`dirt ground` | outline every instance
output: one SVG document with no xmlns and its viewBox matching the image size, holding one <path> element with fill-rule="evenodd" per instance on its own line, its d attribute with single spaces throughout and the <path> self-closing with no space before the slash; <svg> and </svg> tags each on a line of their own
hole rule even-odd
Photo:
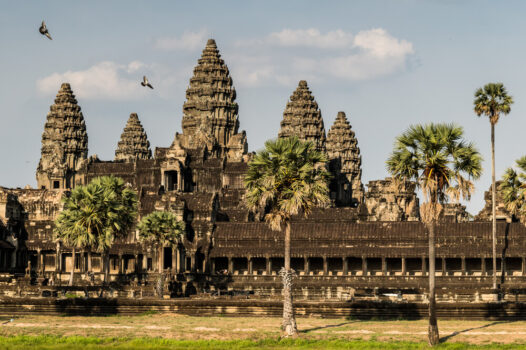
<svg viewBox="0 0 526 350">
<path fill-rule="evenodd" d="M 237 318 L 233 317 L 194 317 L 171 314 L 151 314 L 138 316 L 82 317 L 72 316 L 29 316 L 14 318 L 12 322 L 8 317 L 0 319 L 0 336 L 23 335 L 89 336 L 104 337 L 158 337 L 189 340 L 206 339 L 228 340 L 233 339 L 249 339 L 256 340 L 280 336 L 280 319 L 264 317 Z M 340 319 L 297 318 L 301 338 L 312 339 L 354 339 L 386 341 L 390 340 L 409 341 L 426 341 L 427 327 L 426 321 L 364 321 Z M 463 321 L 445 320 L 439 322 L 440 335 L 446 342 L 464 342 L 476 344 L 503 343 L 526 343 L 526 321 Z"/>
</svg>

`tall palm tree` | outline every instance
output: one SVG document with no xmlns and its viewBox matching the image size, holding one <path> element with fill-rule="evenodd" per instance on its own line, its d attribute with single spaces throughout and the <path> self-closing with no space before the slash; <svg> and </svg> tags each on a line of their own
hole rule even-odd
<svg viewBox="0 0 526 350">
<path fill-rule="evenodd" d="M 290 266 L 291 244 L 291 231 L 290 220 L 293 215 L 301 214 L 308 215 L 314 206 L 325 206 L 329 202 L 328 191 L 329 174 L 326 169 L 327 160 L 324 154 L 315 150 L 314 146 L 309 142 L 303 142 L 294 137 L 267 141 L 263 150 L 259 151 L 248 165 L 248 169 L 245 180 L 247 206 L 252 210 L 266 210 L 265 220 L 273 231 L 280 231 L 284 233 L 284 267 L 280 272 L 283 279 L 283 291 L 284 301 L 283 322 L 282 326 L 287 336 L 297 335 L 297 328 L 292 301 L 292 285 L 293 271 Z"/>
<path fill-rule="evenodd" d="M 450 198 L 457 200 L 461 198 L 469 199 L 473 186 L 471 180 L 479 178 L 481 174 L 481 156 L 472 144 L 463 140 L 463 128 L 450 124 L 431 124 L 424 125 L 413 125 L 396 138 L 394 149 L 386 163 L 388 171 L 398 180 L 414 180 L 423 193 L 424 201 L 420 208 L 421 218 L 425 225 L 428 232 L 429 246 L 429 323 L 428 334 L 430 345 L 436 345 L 439 341 L 439 335 L 436 317 L 435 292 L 435 235 L 436 225 L 444 204 Z"/>
<path fill-rule="evenodd" d="M 183 236 L 185 231 L 185 222 L 177 220 L 176 216 L 173 213 L 164 211 L 155 211 L 144 217 L 138 225 L 139 237 L 141 241 L 149 241 L 157 243 L 159 251 L 158 254 L 158 260 L 159 272 L 162 272 L 162 251 L 163 247 L 168 246 L 174 247 L 179 243 Z"/>
<path fill-rule="evenodd" d="M 516 165 L 520 172 L 518 172 L 511 167 L 506 170 L 499 187 L 499 191 L 501 195 L 506 208 L 513 216 L 515 218 L 519 219 L 522 223 L 526 223 L 526 155 L 516 160 Z"/>
<path fill-rule="evenodd" d="M 495 126 L 499 119 L 501 114 L 506 115 L 511 111 L 511 104 L 513 104 L 513 100 L 502 83 L 488 83 L 482 88 L 477 89 L 475 93 L 474 110 L 477 116 L 485 115 L 489 118 L 491 129 L 492 181 L 492 244 L 493 266 L 493 290 L 497 289 L 496 236 L 496 192 L 495 169 Z"/>
<path fill-rule="evenodd" d="M 69 197 L 64 198 L 64 208 L 55 221 L 55 239 L 62 240 L 65 244 L 73 247 L 73 267 L 71 276 L 73 276 L 75 263 L 75 248 L 94 249 L 103 253 L 105 281 L 108 281 L 109 268 L 108 257 L 109 250 L 115 238 L 125 235 L 135 221 L 137 210 L 137 193 L 132 189 L 127 187 L 121 178 L 110 176 L 96 178 L 87 185 L 74 188 Z M 70 277 L 71 285 L 73 277 Z"/>
</svg>

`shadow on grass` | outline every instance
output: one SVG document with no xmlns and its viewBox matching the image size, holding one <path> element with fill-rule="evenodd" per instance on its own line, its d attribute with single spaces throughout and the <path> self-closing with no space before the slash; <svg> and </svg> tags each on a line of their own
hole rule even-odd
<svg viewBox="0 0 526 350">
<path fill-rule="evenodd" d="M 469 332 L 470 331 L 482 329 L 487 328 L 494 325 L 515 322 L 513 321 L 495 321 L 481 326 L 468 328 L 460 331 L 456 331 L 446 336 L 440 338 L 440 343 L 446 342 L 448 340 L 458 335 Z"/>
<path fill-rule="evenodd" d="M 330 325 L 322 326 L 315 327 L 303 330 L 299 330 L 299 333 L 306 333 L 304 334 L 314 331 L 324 329 L 341 327 L 342 326 L 354 323 L 356 323 L 356 321 L 351 321 L 347 322 L 342 322 L 344 323 Z"/>
</svg>

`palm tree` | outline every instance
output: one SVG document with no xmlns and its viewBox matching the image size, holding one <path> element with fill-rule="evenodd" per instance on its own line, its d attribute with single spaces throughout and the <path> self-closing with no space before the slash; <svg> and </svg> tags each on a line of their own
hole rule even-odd
<svg viewBox="0 0 526 350">
<path fill-rule="evenodd" d="M 428 231 L 429 247 L 429 325 L 428 334 L 430 345 L 436 345 L 439 341 L 439 335 L 436 317 L 435 292 L 435 235 L 436 225 L 444 204 L 450 198 L 456 200 L 460 198 L 469 199 L 473 186 L 471 179 L 477 179 L 481 174 L 481 156 L 471 143 L 466 143 L 463 139 L 463 128 L 450 124 L 431 124 L 411 126 L 402 134 L 396 138 L 395 146 L 393 151 L 386 163 L 388 171 L 398 180 L 414 180 L 423 193 L 424 201 L 420 208 L 421 217 Z"/>
<path fill-rule="evenodd" d="M 144 217 L 138 225 L 139 237 L 141 241 L 148 241 L 157 242 L 159 251 L 158 254 L 158 260 L 159 272 L 162 272 L 162 251 L 163 247 L 168 246 L 174 247 L 180 242 L 185 231 L 185 222 L 177 220 L 176 216 L 173 213 L 164 211 L 155 211 Z"/>
<path fill-rule="evenodd" d="M 325 206 L 329 202 L 328 191 L 329 174 L 326 169 L 326 157 L 323 153 L 316 151 L 313 145 L 309 142 L 303 142 L 294 137 L 267 141 L 263 150 L 259 151 L 249 163 L 245 181 L 247 206 L 252 210 L 266 210 L 265 220 L 273 231 L 280 231 L 284 233 L 284 267 L 280 272 L 283 279 L 283 291 L 284 301 L 283 322 L 282 326 L 287 336 L 297 335 L 297 328 L 292 301 L 292 283 L 293 271 L 290 266 L 291 244 L 291 231 L 290 220 L 293 215 L 301 214 L 308 215 L 314 206 Z"/>
<path fill-rule="evenodd" d="M 511 104 L 513 104 L 513 100 L 502 83 L 488 83 L 482 88 L 477 89 L 475 93 L 474 110 L 477 116 L 485 115 L 489 118 L 491 129 L 492 181 L 492 244 L 493 266 L 493 289 L 496 290 L 497 288 L 496 237 L 496 192 L 495 169 L 495 126 L 499 119 L 501 114 L 506 115 L 511 111 Z"/>
<path fill-rule="evenodd" d="M 137 195 L 135 191 L 125 185 L 123 179 L 111 176 L 96 178 L 87 185 L 74 188 L 69 197 L 64 198 L 64 208 L 55 221 L 55 239 L 62 240 L 65 244 L 73 247 L 73 267 L 70 279 L 70 285 L 72 284 L 75 262 L 75 248 L 92 249 L 102 252 L 105 259 L 104 265 L 105 281 L 108 281 L 109 268 L 108 257 L 110 248 L 115 238 L 124 236 L 135 221 L 137 210 Z"/>
<path fill-rule="evenodd" d="M 513 216 L 514 218 L 518 218 L 522 223 L 526 223 L 526 156 L 524 156 L 517 160 L 516 161 L 516 165 L 520 172 L 519 173 L 511 167 L 506 170 L 499 187 L 499 191 L 501 195 L 506 208 Z"/>
</svg>

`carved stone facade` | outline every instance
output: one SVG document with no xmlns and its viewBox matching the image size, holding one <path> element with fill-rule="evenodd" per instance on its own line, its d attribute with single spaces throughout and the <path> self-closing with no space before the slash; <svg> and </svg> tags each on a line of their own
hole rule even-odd
<svg viewBox="0 0 526 350">
<path fill-rule="evenodd" d="M 399 182 L 392 180 L 394 179 L 389 177 L 383 180 L 370 181 L 368 184 L 368 190 L 365 196 L 365 204 L 368 214 L 368 221 L 419 221 L 419 201 L 415 192 L 416 184 L 409 182 Z"/>
<path fill-rule="evenodd" d="M 331 197 L 340 205 L 351 205 L 356 206 L 363 203 L 364 191 L 363 185 L 361 181 L 361 157 L 358 142 L 344 112 L 338 112 L 337 118 L 327 134 L 326 146 L 327 154 L 330 162 L 329 167 L 334 176 L 331 185 Z"/>
<path fill-rule="evenodd" d="M 297 136 L 299 139 L 312 142 L 318 151 L 325 151 L 325 145 L 326 139 L 324 125 L 320 109 L 305 80 L 301 80 L 297 88 L 290 97 L 283 114 L 283 118 L 278 136 L 280 138 L 293 136 Z"/>
<path fill-rule="evenodd" d="M 58 189 L 71 188 L 75 186 L 77 169 L 81 162 L 87 158 L 88 144 L 88 139 L 84 119 L 80 108 L 71 89 L 70 84 L 63 83 L 56 97 L 55 102 L 50 108 L 44 128 L 42 139 L 41 158 L 36 173 L 38 188 Z"/>
<path fill-rule="evenodd" d="M 489 188 L 484 194 L 485 206 L 481 210 L 474 218 L 475 221 L 492 221 L 492 189 L 491 184 Z M 505 207 L 502 197 L 498 190 L 500 182 L 501 181 L 497 181 L 496 184 L 497 191 L 496 210 L 496 219 L 499 221 L 505 221 L 509 222 L 513 221 L 513 217 Z"/>
<path fill-rule="evenodd" d="M 137 159 L 151 159 L 151 154 L 150 145 L 145 131 L 136 113 L 132 113 L 129 118 L 121 136 L 121 140 L 118 142 L 118 146 L 115 152 L 115 161 L 133 161 Z"/>
</svg>

